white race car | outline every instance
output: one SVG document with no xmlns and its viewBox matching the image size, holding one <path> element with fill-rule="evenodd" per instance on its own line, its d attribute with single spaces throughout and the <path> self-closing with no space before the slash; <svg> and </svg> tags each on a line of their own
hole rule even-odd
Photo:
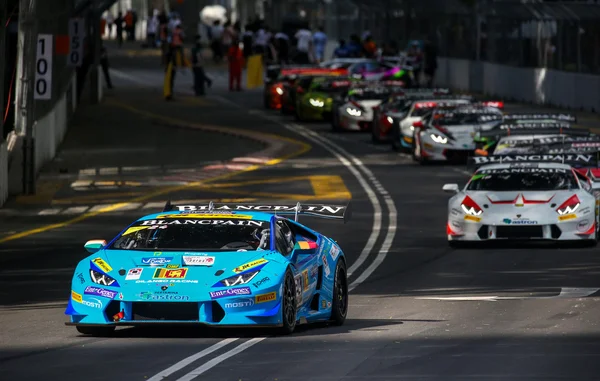
<svg viewBox="0 0 600 381">
<path fill-rule="evenodd" d="M 402 94 L 404 89 L 399 86 L 395 86 L 391 81 L 387 84 L 377 84 L 372 87 L 356 88 L 350 90 L 346 99 L 333 113 L 332 125 L 335 130 L 370 131 L 373 125 L 374 111 L 373 109 L 378 106 L 386 99 L 395 94 Z"/>
<path fill-rule="evenodd" d="M 472 158 L 478 163 L 499 163 L 482 165 L 474 174 L 462 191 L 457 184 L 445 184 L 442 190 L 456 194 L 449 200 L 448 209 L 447 236 L 450 246 L 457 246 L 462 242 L 474 242 L 517 239 L 528 240 L 554 240 L 585 241 L 592 245 L 597 244 L 598 234 L 598 196 L 594 194 L 600 186 L 565 162 L 597 167 L 596 154 L 581 154 L 576 153 L 560 155 L 521 155 L 480 157 Z"/>
<path fill-rule="evenodd" d="M 435 110 L 425 117 L 422 122 L 413 124 L 414 128 L 413 155 L 414 160 L 420 163 L 435 161 L 452 161 L 459 160 L 464 161 L 469 157 L 473 155 L 476 148 L 474 137 L 479 130 L 484 131 L 492 128 L 502 120 L 503 115 L 500 109 L 492 107 L 468 105 L 459 107 L 452 110 Z"/>
<path fill-rule="evenodd" d="M 405 103 L 401 109 L 394 115 L 388 115 L 394 120 L 394 124 L 392 134 L 392 147 L 397 150 L 403 149 L 406 150 L 411 150 L 413 146 L 415 124 L 421 122 L 423 117 L 427 115 L 435 108 L 452 108 L 471 104 L 474 99 L 470 96 L 437 96 L 426 99 L 414 99 Z"/>
</svg>

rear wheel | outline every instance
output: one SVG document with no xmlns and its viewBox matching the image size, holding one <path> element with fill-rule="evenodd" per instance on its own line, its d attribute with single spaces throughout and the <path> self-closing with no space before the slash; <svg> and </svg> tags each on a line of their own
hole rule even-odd
<svg viewBox="0 0 600 381">
<path fill-rule="evenodd" d="M 98 337 L 102 337 L 109 336 L 114 332 L 115 328 L 114 326 L 76 326 L 77 331 L 82 334 L 86 335 L 90 335 Z"/>
<path fill-rule="evenodd" d="M 296 284 L 292 273 L 288 268 L 284 279 L 281 310 L 282 312 L 282 326 L 280 330 L 280 334 L 291 334 L 295 329 L 297 322 L 296 290 Z"/>
<path fill-rule="evenodd" d="M 335 110 L 332 114 L 331 124 L 332 128 L 332 131 L 336 132 L 340 132 L 338 115 L 336 111 Z"/>
<path fill-rule="evenodd" d="M 348 309 L 348 286 L 345 262 L 341 259 L 337 262 L 334 282 L 333 299 L 332 304 L 331 321 L 336 325 L 342 325 L 345 321 Z"/>
</svg>

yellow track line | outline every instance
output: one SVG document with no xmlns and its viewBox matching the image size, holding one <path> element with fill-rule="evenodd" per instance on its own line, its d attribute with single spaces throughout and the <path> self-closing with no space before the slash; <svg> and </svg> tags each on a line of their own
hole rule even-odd
<svg viewBox="0 0 600 381">
<path fill-rule="evenodd" d="M 295 144 L 301 147 L 292 153 L 272 159 L 263 164 L 257 165 L 252 165 L 244 169 L 217 176 L 201 181 L 193 182 L 183 185 L 170 187 L 148 193 L 142 196 L 136 197 L 126 202 L 115 203 L 106 207 L 93 212 L 88 212 L 68 220 L 25 231 L 0 238 L 0 244 L 48 231 L 66 227 L 99 215 L 117 210 L 132 203 L 146 201 L 152 198 L 187 189 L 200 186 L 217 180 L 229 178 L 248 172 L 255 171 L 264 167 L 278 164 L 288 159 L 302 155 L 310 150 L 312 146 L 304 142 L 294 139 L 265 133 L 253 132 L 247 135 L 253 135 L 257 137 L 266 137 Z M 145 116 L 166 121 L 175 124 L 193 126 L 197 124 L 182 120 L 170 118 L 157 114 L 138 109 L 132 106 L 110 102 L 111 104 Z M 228 127 L 219 130 L 226 131 L 238 132 L 242 130 Z M 218 132 L 218 128 L 209 128 Z M 203 130 L 208 129 L 203 126 Z"/>
</svg>

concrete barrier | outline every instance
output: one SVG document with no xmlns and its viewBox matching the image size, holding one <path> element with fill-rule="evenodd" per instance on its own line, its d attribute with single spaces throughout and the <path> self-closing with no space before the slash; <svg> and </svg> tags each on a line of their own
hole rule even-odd
<svg viewBox="0 0 600 381">
<path fill-rule="evenodd" d="M 35 169 L 36 175 L 41 170 L 44 164 L 53 159 L 67 131 L 69 121 L 77 106 L 77 91 L 76 76 L 73 75 L 71 82 L 67 89 L 61 96 L 50 112 L 34 122 L 33 131 L 33 136 L 35 140 Z M 8 195 L 14 195 L 22 193 L 23 155 L 23 134 L 12 131 L 7 138 L 7 142 L 0 147 L 0 205 L 2 205 Z"/>
<path fill-rule="evenodd" d="M 438 69 L 435 82 L 437 86 L 448 87 L 457 90 L 472 92 L 514 101 L 596 112 L 600 112 L 600 76 L 587 74 L 574 73 L 543 68 L 524 68 L 485 62 L 481 62 L 441 57 L 438 62 Z"/>
</svg>

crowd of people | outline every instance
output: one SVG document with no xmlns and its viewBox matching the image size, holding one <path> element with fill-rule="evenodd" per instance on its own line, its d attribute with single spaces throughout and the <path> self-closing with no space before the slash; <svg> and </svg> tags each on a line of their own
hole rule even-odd
<svg viewBox="0 0 600 381">
<path fill-rule="evenodd" d="M 240 22 L 214 20 L 211 25 L 205 25 L 204 35 L 196 34 L 193 40 L 190 63 L 194 74 L 194 88 L 197 95 L 203 95 L 206 87 L 213 83 L 204 70 L 204 49 L 209 47 L 215 64 L 227 60 L 229 67 L 229 91 L 241 91 L 241 77 L 244 66 L 250 56 L 257 54 L 262 55 L 264 64 L 318 64 L 329 58 L 360 58 L 375 59 L 387 56 L 398 56 L 401 50 L 396 41 L 385 42 L 379 45 L 369 31 L 365 31 L 361 36 L 354 34 L 347 40 L 340 39 L 331 57 L 325 57 L 329 39 L 322 26 L 312 30 L 307 23 L 283 26 L 281 30 L 274 30 L 258 18 L 242 27 Z M 155 10 L 148 21 L 146 46 L 162 49 L 162 64 L 169 70 L 173 70 L 170 76 L 171 88 L 177 67 L 184 66 L 187 58 L 185 54 L 184 43 L 187 39 L 180 16 L 176 11 L 169 14 Z M 435 47 L 429 40 L 411 42 L 406 51 L 406 63 L 414 68 L 415 72 L 422 73 L 428 83 L 432 82 L 437 66 L 437 53 Z M 105 16 L 104 22 L 110 34 L 113 27 L 116 27 L 116 38 L 120 46 L 123 41 L 123 31 L 127 32 L 127 38 L 131 40 L 135 39 L 135 27 L 138 19 L 135 11 L 129 9 L 124 16 L 120 12 L 114 21 L 110 13 Z M 170 63 L 173 69 L 168 69 Z"/>
</svg>

